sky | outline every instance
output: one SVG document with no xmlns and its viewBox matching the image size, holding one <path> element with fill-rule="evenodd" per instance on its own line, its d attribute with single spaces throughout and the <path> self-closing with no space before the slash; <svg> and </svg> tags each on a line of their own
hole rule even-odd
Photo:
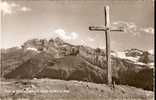
<svg viewBox="0 0 156 100">
<path fill-rule="evenodd" d="M 110 8 L 110 21 L 112 27 L 124 27 L 125 31 L 123 32 L 110 32 L 111 44 L 111 49 L 113 50 L 120 51 L 126 49 L 137 48 L 143 50 L 149 50 L 154 49 L 154 5 L 153 0 L 58 0 L 60 1 L 52 0 L 4 0 L 0 3 L 1 13 L 1 48 L 8 48 L 19 45 L 30 39 L 36 38 L 43 39 L 47 39 L 59 37 L 65 41 L 72 44 L 79 45 L 85 45 L 94 48 L 100 48 L 105 49 L 105 32 L 101 31 L 89 31 L 88 26 L 103 26 L 105 22 L 104 17 L 104 6 L 108 5 Z"/>
</svg>

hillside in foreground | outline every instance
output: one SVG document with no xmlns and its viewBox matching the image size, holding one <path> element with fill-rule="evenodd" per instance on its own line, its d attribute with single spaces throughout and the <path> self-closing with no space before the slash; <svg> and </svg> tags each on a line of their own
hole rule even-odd
<svg viewBox="0 0 156 100">
<path fill-rule="evenodd" d="M 75 81 L 74 80 L 68 81 L 59 80 L 49 79 L 35 79 L 31 80 L 4 80 L 1 82 L 1 86 L 0 91 L 1 91 L 0 96 L 1 100 L 153 100 L 154 98 L 154 94 L 152 91 L 148 91 L 141 89 L 124 85 L 115 85 L 115 88 L 113 89 L 104 84 L 97 84 L 89 82 Z"/>
</svg>

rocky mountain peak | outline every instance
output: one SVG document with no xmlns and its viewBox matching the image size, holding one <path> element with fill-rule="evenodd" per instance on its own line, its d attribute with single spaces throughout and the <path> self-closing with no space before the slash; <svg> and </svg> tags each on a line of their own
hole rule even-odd
<svg viewBox="0 0 156 100">
<path fill-rule="evenodd" d="M 63 45 L 65 43 L 61 38 L 57 37 L 54 39 L 54 40 L 56 44 L 61 45 Z"/>
<path fill-rule="evenodd" d="M 124 51 L 126 55 L 126 56 L 130 56 L 134 57 L 141 56 L 143 53 L 143 51 L 138 49 L 132 48 L 133 49 L 124 50 Z"/>
</svg>

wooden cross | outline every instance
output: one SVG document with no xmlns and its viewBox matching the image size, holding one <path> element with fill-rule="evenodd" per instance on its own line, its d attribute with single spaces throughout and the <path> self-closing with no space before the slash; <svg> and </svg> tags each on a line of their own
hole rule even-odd
<svg viewBox="0 0 156 100">
<path fill-rule="evenodd" d="M 112 72 L 111 63 L 111 59 L 110 56 L 111 58 L 110 53 L 111 53 L 110 46 L 110 36 L 109 32 L 112 31 L 124 31 L 122 27 L 116 28 L 118 27 L 111 27 L 110 25 L 109 10 L 109 6 L 105 6 L 104 8 L 105 20 L 105 26 L 91 26 L 90 25 L 89 30 L 94 31 L 105 31 L 106 45 L 106 51 L 107 65 L 107 79 L 108 85 L 112 86 Z"/>
</svg>

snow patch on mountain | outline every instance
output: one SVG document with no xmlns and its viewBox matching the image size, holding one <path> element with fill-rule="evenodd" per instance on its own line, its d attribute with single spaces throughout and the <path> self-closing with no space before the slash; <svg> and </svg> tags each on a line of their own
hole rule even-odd
<svg viewBox="0 0 156 100">
<path fill-rule="evenodd" d="M 132 60 L 130 61 L 137 62 L 139 58 L 139 57 L 127 57 L 124 59 Z"/>
<path fill-rule="evenodd" d="M 126 56 L 124 52 L 116 52 L 117 56 L 118 57 L 122 58 L 126 58 Z"/>
<path fill-rule="evenodd" d="M 123 59 L 127 59 L 133 61 L 134 62 L 138 62 L 136 61 L 140 58 L 137 56 L 138 57 L 134 57 L 126 56 L 125 52 L 117 52 L 110 54 L 112 55 L 119 58 Z"/>
<path fill-rule="evenodd" d="M 139 60 L 141 56 L 137 56 L 133 57 L 133 56 L 126 55 L 127 51 L 123 51 L 119 52 L 112 52 L 111 55 L 118 58 L 130 60 L 131 61 L 135 63 L 133 64 L 142 65 L 150 66 L 150 68 L 154 68 L 154 63 L 153 62 L 151 63 L 144 63 L 139 61 Z M 151 55 L 152 54 L 155 52 L 152 50 L 149 51 Z M 140 52 L 136 51 L 141 54 L 143 53 L 139 51 Z"/>
<path fill-rule="evenodd" d="M 154 50 L 152 49 L 147 51 L 149 52 L 147 53 L 149 53 L 153 55 L 154 55 Z"/>
<path fill-rule="evenodd" d="M 142 65 L 149 66 L 149 68 L 154 68 L 154 63 L 153 62 L 151 63 L 146 64 L 141 62 L 136 62 L 133 64 Z"/>
<path fill-rule="evenodd" d="M 28 47 L 27 50 L 37 51 L 35 52 L 39 53 L 41 52 L 36 49 L 37 48 L 30 47 Z"/>
<path fill-rule="evenodd" d="M 153 62 L 148 64 L 150 67 L 150 68 L 154 68 L 154 63 Z"/>
<path fill-rule="evenodd" d="M 21 49 L 23 48 L 19 45 L 15 46 L 19 49 Z"/>
</svg>

